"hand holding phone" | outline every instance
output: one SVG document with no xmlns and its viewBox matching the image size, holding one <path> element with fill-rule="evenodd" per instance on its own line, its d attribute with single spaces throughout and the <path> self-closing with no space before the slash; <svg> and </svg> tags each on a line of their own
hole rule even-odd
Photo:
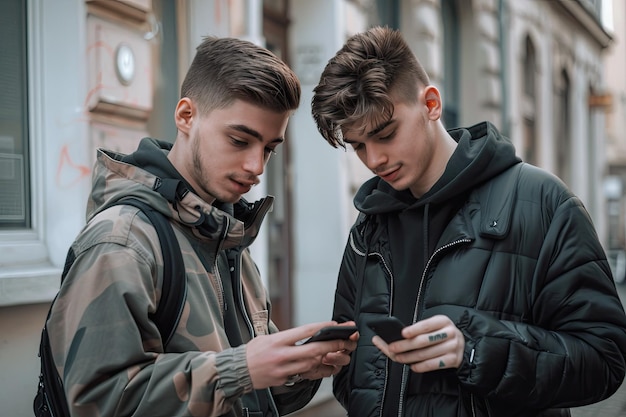
<svg viewBox="0 0 626 417">
<path fill-rule="evenodd" d="M 322 328 L 312 336 L 310 338 L 297 342 L 298 345 L 319 341 L 325 341 L 341 339 L 349 339 L 349 337 L 357 331 L 357 326 L 353 325 L 336 325 Z"/>
<path fill-rule="evenodd" d="M 404 338 L 401 333 L 403 328 L 407 326 L 395 317 L 391 316 L 392 317 L 379 317 L 368 320 L 366 324 L 371 329 L 388 344 Z"/>
</svg>

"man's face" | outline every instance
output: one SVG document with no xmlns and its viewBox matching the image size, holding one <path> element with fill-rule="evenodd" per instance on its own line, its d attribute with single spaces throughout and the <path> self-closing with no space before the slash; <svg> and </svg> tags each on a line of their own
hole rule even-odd
<svg viewBox="0 0 626 417">
<path fill-rule="evenodd" d="M 189 150 L 185 164 L 186 178 L 201 197 L 210 203 L 214 199 L 224 202 L 235 203 L 257 183 L 271 155 L 283 141 L 289 117 L 289 112 L 277 113 L 237 99 L 233 104 L 226 108 L 213 110 L 206 115 L 196 116 L 189 133 Z"/>
<path fill-rule="evenodd" d="M 429 116 L 428 107 L 420 100 L 412 104 L 406 104 L 393 99 L 394 111 L 392 118 L 385 122 L 372 122 L 365 125 L 365 129 L 350 129 L 350 125 L 343 129 L 344 141 L 352 146 L 360 160 L 372 171 L 396 190 L 402 190 L 409 189 L 417 199 L 424 194 L 440 176 L 439 165 L 436 160 L 438 144 L 435 123 Z"/>
</svg>

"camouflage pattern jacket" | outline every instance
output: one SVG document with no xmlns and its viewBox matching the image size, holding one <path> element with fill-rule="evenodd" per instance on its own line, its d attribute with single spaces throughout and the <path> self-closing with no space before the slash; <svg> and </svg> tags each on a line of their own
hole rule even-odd
<svg viewBox="0 0 626 417">
<path fill-rule="evenodd" d="M 62 285 L 48 322 L 48 328 L 55 363 L 63 381 L 72 417 L 110 417 L 245 416 L 241 399 L 253 389 L 246 362 L 245 344 L 231 348 L 224 324 L 225 304 L 222 277 L 230 277 L 225 252 L 235 253 L 237 277 L 233 296 L 245 306 L 238 322 L 246 322 L 239 329 L 244 343 L 254 336 L 278 331 L 269 318 L 270 302 L 248 248 L 256 236 L 261 222 L 274 201 L 271 195 L 252 205 L 241 201 L 247 223 L 207 203 L 189 191 L 175 206 L 154 190 L 161 179 L 147 171 L 121 161 L 123 155 L 99 150 L 93 176 L 93 189 L 87 207 L 88 222 L 72 245 L 76 259 Z M 170 218 L 179 242 L 184 259 L 187 282 L 186 302 L 176 331 L 165 349 L 156 325 L 148 317 L 158 306 L 162 282 L 163 260 L 156 232 L 145 216 L 134 207 L 119 205 L 107 209 L 114 201 L 130 195 L 147 203 Z M 272 416 L 289 413 L 306 405 L 315 393 L 321 381 L 304 381 L 293 386 L 257 391 L 259 395 L 267 394 Z"/>
</svg>

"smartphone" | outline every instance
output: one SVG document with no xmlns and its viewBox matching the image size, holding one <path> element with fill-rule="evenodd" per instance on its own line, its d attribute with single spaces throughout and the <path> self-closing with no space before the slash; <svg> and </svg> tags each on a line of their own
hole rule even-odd
<svg viewBox="0 0 626 417">
<path fill-rule="evenodd" d="M 312 342 L 321 341 L 335 340 L 340 339 L 348 339 L 351 335 L 357 331 L 357 326 L 353 325 L 345 325 L 341 326 L 337 325 L 335 326 L 331 326 L 325 327 L 321 329 L 309 338 L 302 340 L 296 343 L 299 345 Z"/>
<path fill-rule="evenodd" d="M 392 317 L 382 317 L 370 319 L 366 324 L 371 329 L 387 343 L 391 343 L 395 341 L 403 339 L 403 337 L 401 333 L 403 328 L 407 326 L 395 317 L 391 316 Z"/>
</svg>

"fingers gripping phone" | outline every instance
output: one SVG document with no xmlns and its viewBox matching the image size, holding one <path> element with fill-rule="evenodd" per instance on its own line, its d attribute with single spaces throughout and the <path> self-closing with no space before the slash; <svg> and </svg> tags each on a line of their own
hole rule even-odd
<svg viewBox="0 0 626 417">
<path fill-rule="evenodd" d="M 391 343 L 395 341 L 403 339 L 402 329 L 407 326 L 395 317 L 391 316 L 392 317 L 382 317 L 370 319 L 366 324 L 371 329 L 387 343 Z"/>
<path fill-rule="evenodd" d="M 325 341 L 341 339 L 348 339 L 351 335 L 357 331 L 357 326 L 351 325 L 350 326 L 346 325 L 341 326 L 337 325 L 338 326 L 331 326 L 325 327 L 321 329 L 309 338 L 298 342 L 297 344 L 302 344 L 319 341 Z"/>
</svg>

